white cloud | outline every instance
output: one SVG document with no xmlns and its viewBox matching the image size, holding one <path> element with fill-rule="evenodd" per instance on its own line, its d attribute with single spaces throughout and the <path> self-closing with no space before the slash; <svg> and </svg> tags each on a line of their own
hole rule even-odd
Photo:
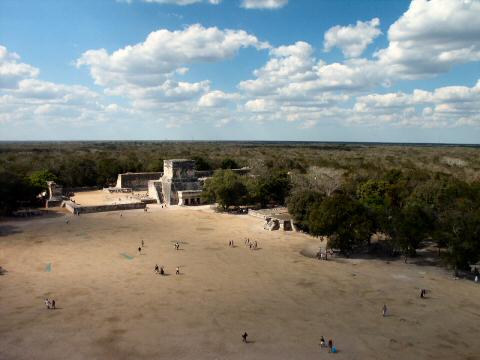
<svg viewBox="0 0 480 360">
<path fill-rule="evenodd" d="M 359 57 L 363 52 L 373 41 L 377 37 L 382 33 L 379 28 L 380 22 L 379 18 L 375 18 L 367 22 L 357 21 L 356 26 L 350 25 L 343 27 L 338 25 L 331 28 L 324 34 L 324 47 L 325 51 L 329 51 L 335 47 L 339 47 L 346 57 Z"/>
<path fill-rule="evenodd" d="M 223 106 L 227 104 L 232 101 L 239 99 L 239 94 L 230 93 L 226 93 L 222 91 L 216 90 L 207 93 L 202 96 L 198 101 L 198 105 L 202 107 L 216 107 Z"/>
<path fill-rule="evenodd" d="M 252 47 L 259 49 L 268 48 L 268 44 L 260 41 L 254 36 L 242 30 L 221 30 L 215 27 L 208 28 L 195 24 L 182 30 L 172 31 L 163 29 L 150 33 L 144 42 L 131 46 L 127 46 L 110 54 L 104 49 L 86 51 L 77 61 L 77 66 L 88 66 L 96 84 L 106 87 L 107 94 L 123 95 L 136 99 L 147 96 L 149 100 L 167 98 L 177 101 L 200 95 L 209 90 L 208 81 L 196 83 L 176 82 L 173 78 L 175 74 L 184 74 L 188 69 L 185 65 L 196 63 L 215 62 L 231 58 L 236 55 L 241 48 Z"/>
<path fill-rule="evenodd" d="M 391 25 L 388 32 L 389 46 L 377 52 L 378 64 L 388 70 L 393 76 L 411 79 L 447 72 L 453 65 L 463 63 L 480 60 L 480 1 L 464 0 L 413 0 L 409 8 L 395 23 Z"/>
<path fill-rule="evenodd" d="M 403 93 L 371 94 L 357 98 L 351 115 L 350 120 L 358 123 L 369 124 L 381 122 L 387 122 L 399 125 L 404 125 L 430 127 L 440 127 L 464 125 L 480 125 L 480 80 L 474 87 L 459 86 L 451 86 L 438 88 L 433 91 L 415 90 L 410 93 Z"/>
<path fill-rule="evenodd" d="M 241 7 L 248 9 L 277 9 L 285 6 L 288 2 L 288 0 L 242 0 Z"/>
<path fill-rule="evenodd" d="M 30 65 L 23 63 L 19 62 L 20 56 L 13 52 L 9 52 L 6 47 L 0 45 L 0 89 L 5 88 L 16 88 L 20 80 L 27 78 L 36 77 L 39 73 L 38 69 Z"/>
</svg>

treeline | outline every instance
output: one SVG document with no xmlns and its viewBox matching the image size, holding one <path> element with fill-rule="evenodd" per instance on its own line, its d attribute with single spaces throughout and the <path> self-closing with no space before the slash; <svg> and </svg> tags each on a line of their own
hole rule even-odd
<svg viewBox="0 0 480 360">
<path fill-rule="evenodd" d="M 224 170 L 218 171 L 210 178 L 206 180 L 202 195 L 203 200 L 209 203 L 218 203 L 221 208 L 225 210 L 232 206 L 236 207 L 244 205 L 255 205 L 259 207 L 265 207 L 273 205 L 283 205 L 289 193 L 291 186 L 290 179 L 286 171 L 277 169 L 270 171 L 263 171 L 251 174 L 250 176 L 241 176 L 230 170 Z"/>
<path fill-rule="evenodd" d="M 445 261 L 455 269 L 467 269 L 468 265 L 480 261 L 480 182 L 475 182 L 470 184 L 444 174 L 419 171 L 410 171 L 390 170 L 380 176 L 369 178 L 352 177 L 329 196 L 324 192 L 308 189 L 295 192 L 288 200 L 288 209 L 302 229 L 316 236 L 329 235 L 328 247 L 338 249 L 346 255 L 371 248 L 374 244 L 384 254 L 402 253 L 405 257 L 414 256 L 421 243 L 427 240 L 436 244 Z M 381 233 L 385 240 L 371 245 L 371 236 L 375 233 Z"/>
</svg>

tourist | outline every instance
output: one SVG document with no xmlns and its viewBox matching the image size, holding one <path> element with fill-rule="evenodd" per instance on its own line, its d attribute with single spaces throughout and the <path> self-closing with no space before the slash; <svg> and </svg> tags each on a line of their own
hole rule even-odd
<svg viewBox="0 0 480 360">
<path fill-rule="evenodd" d="M 175 250 L 179 250 L 179 244 L 177 241 L 175 244 Z"/>
<path fill-rule="evenodd" d="M 479 280 L 478 275 L 476 275 L 474 281 L 476 283 L 478 283 Z"/>
<path fill-rule="evenodd" d="M 50 300 L 47 298 L 45 298 L 44 302 L 47 309 L 50 309 Z"/>
<path fill-rule="evenodd" d="M 180 273 L 179 267 L 177 265 L 176 270 L 176 275 L 179 275 Z"/>
<path fill-rule="evenodd" d="M 165 272 L 163 267 L 164 266 L 160 267 L 160 275 L 165 275 Z"/>
<path fill-rule="evenodd" d="M 143 249 L 144 245 L 144 240 L 141 240 L 141 246 Z"/>
<path fill-rule="evenodd" d="M 55 300 L 52 300 L 51 303 L 51 309 L 56 309 L 56 307 Z"/>
<path fill-rule="evenodd" d="M 138 247 L 138 251 L 140 255 L 141 253 L 141 247 Z"/>
<path fill-rule="evenodd" d="M 333 352 L 332 351 L 333 345 L 333 340 L 329 339 L 328 342 L 329 353 Z"/>
<path fill-rule="evenodd" d="M 254 249 L 256 250 L 258 248 L 258 244 L 256 240 L 254 243 Z"/>
<path fill-rule="evenodd" d="M 384 304 L 382 310 L 382 315 L 384 318 L 387 314 L 387 308 L 386 304 Z"/>
<path fill-rule="evenodd" d="M 231 246 L 234 247 L 234 241 L 232 239 L 231 244 Z"/>
<path fill-rule="evenodd" d="M 426 290 L 425 289 L 421 289 L 420 297 L 423 298 L 424 298 L 426 294 Z"/>
<path fill-rule="evenodd" d="M 325 346 L 325 340 L 323 336 L 321 336 L 320 343 L 321 347 L 324 348 Z"/>
<path fill-rule="evenodd" d="M 244 340 L 241 340 L 245 343 L 247 343 L 247 339 L 248 335 L 246 332 L 242 335 L 242 339 Z"/>
<path fill-rule="evenodd" d="M 159 268 L 158 264 L 156 264 L 154 270 L 154 272 L 158 274 L 159 272 Z"/>
</svg>

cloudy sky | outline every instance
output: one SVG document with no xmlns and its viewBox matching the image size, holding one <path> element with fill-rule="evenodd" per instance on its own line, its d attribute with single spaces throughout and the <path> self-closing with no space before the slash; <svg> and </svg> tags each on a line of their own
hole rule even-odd
<svg viewBox="0 0 480 360">
<path fill-rule="evenodd" d="M 480 143 L 480 0 L 224 0 L 0 0 L 0 140 L 169 139 L 366 141 Z"/>
</svg>

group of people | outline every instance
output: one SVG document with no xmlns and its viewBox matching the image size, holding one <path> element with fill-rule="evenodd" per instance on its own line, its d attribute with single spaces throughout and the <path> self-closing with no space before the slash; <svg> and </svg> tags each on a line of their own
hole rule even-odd
<svg viewBox="0 0 480 360">
<path fill-rule="evenodd" d="M 55 300 L 51 300 L 47 298 L 45 298 L 44 303 L 45 301 L 45 305 L 47 309 L 56 309 L 56 305 Z"/>
<path fill-rule="evenodd" d="M 250 241 L 249 237 L 248 239 L 247 237 L 245 240 L 245 246 L 249 247 L 252 250 L 256 250 L 258 249 L 258 245 L 257 241 Z"/>
<path fill-rule="evenodd" d="M 160 266 L 159 268 L 158 264 L 156 264 L 154 270 L 155 273 L 161 275 L 165 275 L 165 271 L 163 266 Z M 178 265 L 176 268 L 176 275 L 180 275 L 180 269 Z"/>
<path fill-rule="evenodd" d="M 333 341 L 332 339 L 329 339 L 327 343 L 325 339 L 323 336 L 321 336 L 320 343 L 321 348 L 325 348 L 328 347 L 328 352 L 331 353 L 336 353 L 337 351 L 336 347 L 334 346 Z"/>
</svg>

